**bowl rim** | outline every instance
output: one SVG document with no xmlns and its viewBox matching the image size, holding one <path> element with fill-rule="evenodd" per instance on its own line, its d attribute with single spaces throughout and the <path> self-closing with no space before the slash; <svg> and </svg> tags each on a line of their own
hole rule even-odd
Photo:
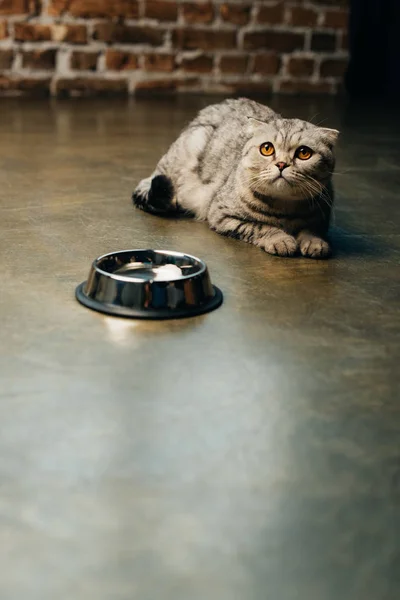
<svg viewBox="0 0 400 600">
<path fill-rule="evenodd" d="M 143 279 L 130 276 L 126 276 L 108 272 L 100 268 L 99 263 L 106 258 L 120 254 L 140 252 L 152 252 L 169 256 L 174 256 L 183 258 L 186 257 L 200 264 L 200 268 L 197 272 L 165 280 L 162 281 L 165 283 L 170 283 L 188 280 L 190 280 L 207 272 L 207 267 L 205 262 L 201 259 L 193 255 L 176 251 L 171 251 L 159 249 L 145 248 L 138 248 L 134 249 L 128 249 L 115 251 L 103 254 L 92 261 L 92 269 L 101 275 L 112 279 L 126 283 L 143 283 Z M 154 281 L 152 278 L 147 281 Z"/>
</svg>

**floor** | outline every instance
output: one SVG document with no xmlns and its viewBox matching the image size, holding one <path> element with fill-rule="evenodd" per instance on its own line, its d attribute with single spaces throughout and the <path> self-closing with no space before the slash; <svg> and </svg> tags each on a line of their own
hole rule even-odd
<svg viewBox="0 0 400 600">
<path fill-rule="evenodd" d="M 386 110 L 367 113 L 331 100 L 273 99 L 272 106 L 287 116 L 299 116 L 342 129 L 336 185 L 339 194 L 332 236 L 336 255 L 329 261 L 273 258 L 252 246 L 216 235 L 202 223 L 157 218 L 134 210 L 129 198 L 137 180 L 150 173 L 157 160 L 182 127 L 208 99 L 184 99 L 130 102 L 78 101 L 47 103 L 2 99 L 0 119 L 0 270 L 1 274 L 0 383 L 0 597 L 4 600 L 352 600 L 394 600 L 399 583 L 397 559 L 400 487 L 399 431 L 400 283 L 399 130 Z M 86 278 L 92 259 L 105 252 L 132 247 L 169 248 L 198 255 L 207 261 L 214 283 L 224 291 L 226 301 L 218 311 L 186 321 L 144 322 L 107 318 L 84 308 L 74 300 L 74 287 Z"/>
</svg>

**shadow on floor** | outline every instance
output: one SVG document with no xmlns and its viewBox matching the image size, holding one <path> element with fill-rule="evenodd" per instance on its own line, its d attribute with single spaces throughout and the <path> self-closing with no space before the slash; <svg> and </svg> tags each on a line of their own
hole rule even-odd
<svg viewBox="0 0 400 600">
<path fill-rule="evenodd" d="M 359 256 L 381 258 L 391 255 L 391 249 L 386 243 L 379 239 L 368 237 L 355 229 L 347 228 L 346 230 L 336 226 L 331 226 L 329 237 L 332 247 L 334 256 Z"/>
</svg>

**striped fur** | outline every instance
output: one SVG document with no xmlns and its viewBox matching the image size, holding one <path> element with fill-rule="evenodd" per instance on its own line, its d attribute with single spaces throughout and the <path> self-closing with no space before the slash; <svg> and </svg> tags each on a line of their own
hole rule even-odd
<svg viewBox="0 0 400 600">
<path fill-rule="evenodd" d="M 272 254 L 288 257 L 298 253 L 314 258 L 323 258 L 329 255 L 330 249 L 326 239 L 334 196 L 332 182 L 335 161 L 333 152 L 338 132 L 295 119 L 284 119 L 267 107 L 246 99 L 225 101 L 202 110 L 181 134 L 159 162 L 152 176 L 140 182 L 133 195 L 133 202 L 140 208 L 156 214 L 171 214 L 183 210 L 202 220 L 207 220 L 212 229 L 222 234 L 251 243 Z M 309 160 L 301 160 L 296 153 L 301 146 L 307 146 L 314 152 Z M 259 149 L 266 142 L 273 144 L 275 151 L 273 156 L 264 156 Z M 281 172 L 278 163 L 283 163 L 286 167 Z"/>
</svg>

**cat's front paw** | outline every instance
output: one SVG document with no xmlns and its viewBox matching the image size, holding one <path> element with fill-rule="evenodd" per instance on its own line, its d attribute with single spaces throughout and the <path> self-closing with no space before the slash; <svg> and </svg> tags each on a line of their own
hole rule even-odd
<svg viewBox="0 0 400 600">
<path fill-rule="evenodd" d="M 312 236 L 307 236 L 300 241 L 300 251 L 303 256 L 316 259 L 323 259 L 328 257 L 331 253 L 331 249 L 328 243 L 324 240 L 320 238 Z"/>
<path fill-rule="evenodd" d="M 265 251 L 271 254 L 283 257 L 287 257 L 295 255 L 298 249 L 298 244 L 295 238 L 283 232 L 282 232 L 264 240 L 263 243 L 263 247 Z"/>
</svg>

